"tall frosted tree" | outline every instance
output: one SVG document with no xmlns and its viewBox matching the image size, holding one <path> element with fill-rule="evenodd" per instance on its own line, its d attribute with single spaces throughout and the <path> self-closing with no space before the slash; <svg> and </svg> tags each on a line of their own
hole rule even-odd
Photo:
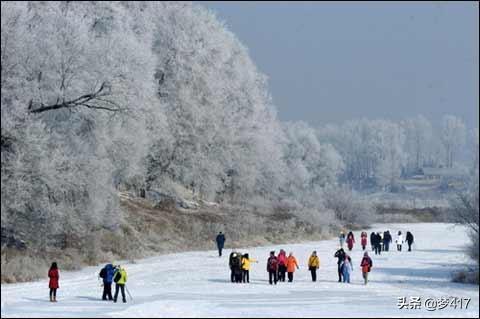
<svg viewBox="0 0 480 319">
<path fill-rule="evenodd" d="M 441 141 L 445 158 L 445 166 L 450 168 L 454 166 L 454 162 L 459 153 L 461 147 L 465 145 L 466 139 L 466 128 L 464 122 L 459 118 L 452 115 L 445 115 L 442 119 L 441 137 Z"/>
<path fill-rule="evenodd" d="M 415 171 L 422 167 L 426 164 L 428 155 L 432 148 L 431 144 L 433 135 L 433 130 L 430 121 L 420 114 L 417 117 L 405 120 L 401 124 L 405 132 L 405 150 L 407 158 L 407 167 L 409 171 Z"/>
<path fill-rule="evenodd" d="M 155 94 L 153 82 L 154 63 L 149 46 L 138 39 L 132 27 L 134 23 L 124 7 L 114 3 L 26 2 L 2 2 L 2 170 L 2 196 L 2 216 L 2 227 L 13 227 L 24 230 L 33 225 L 48 225 L 48 229 L 34 228 L 32 232 L 23 232 L 27 239 L 44 238 L 48 234 L 88 234 L 90 230 L 100 227 L 114 228 L 121 222 L 114 181 L 141 172 L 140 161 L 142 157 L 143 128 Z"/>
</svg>

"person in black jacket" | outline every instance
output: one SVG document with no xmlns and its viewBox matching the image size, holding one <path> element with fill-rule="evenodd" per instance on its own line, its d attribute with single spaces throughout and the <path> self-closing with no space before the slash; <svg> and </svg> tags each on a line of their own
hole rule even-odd
<svg viewBox="0 0 480 319">
<path fill-rule="evenodd" d="M 229 261 L 229 265 L 231 272 L 231 282 L 240 283 L 242 282 L 242 273 L 243 275 L 242 268 L 242 254 L 238 252 L 232 252 L 230 255 Z"/>
<path fill-rule="evenodd" d="M 375 233 L 373 231 L 370 236 L 370 241 L 372 246 L 372 250 L 376 250 L 377 245 L 377 241 L 378 239 Z"/>
<path fill-rule="evenodd" d="M 337 261 L 337 265 L 338 275 L 339 279 L 338 282 L 342 282 L 342 273 L 343 275 L 342 269 L 343 263 L 345 259 L 346 254 L 342 247 L 340 248 L 335 252 L 334 257 L 338 259 Z"/>
<path fill-rule="evenodd" d="M 406 239 L 408 246 L 408 251 L 411 251 L 411 245 L 413 244 L 414 240 L 413 234 L 409 231 L 407 231 L 406 235 Z"/>
<path fill-rule="evenodd" d="M 389 245 L 392 241 L 392 237 L 389 231 L 390 230 L 388 230 L 384 232 L 383 240 L 384 250 L 385 251 L 389 251 Z"/>
<path fill-rule="evenodd" d="M 225 239 L 224 233 L 220 232 L 219 233 L 216 237 L 216 241 L 219 254 L 219 257 L 223 256 L 222 255 L 222 251 L 224 247 Z"/>
<path fill-rule="evenodd" d="M 370 240 L 372 251 L 374 251 L 375 247 L 375 237 L 376 237 L 374 232 L 373 231 L 370 235 Z"/>
<path fill-rule="evenodd" d="M 231 276 L 230 276 L 232 284 L 234 281 L 235 283 L 235 272 L 233 266 L 233 262 L 235 257 L 236 258 L 238 253 L 234 251 L 232 251 L 229 257 L 229 265 L 231 272 Z"/>
<path fill-rule="evenodd" d="M 376 256 L 378 253 L 380 256 L 381 252 L 381 248 L 382 240 L 381 236 L 379 232 L 378 231 L 375 235 L 375 252 Z"/>
</svg>

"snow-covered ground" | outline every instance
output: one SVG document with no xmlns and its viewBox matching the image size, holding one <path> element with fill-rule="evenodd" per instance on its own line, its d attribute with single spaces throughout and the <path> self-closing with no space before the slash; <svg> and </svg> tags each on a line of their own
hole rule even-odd
<svg viewBox="0 0 480 319">
<path fill-rule="evenodd" d="M 338 245 L 337 240 L 241 249 L 260 261 L 253 265 L 250 284 L 233 284 L 229 282 L 228 256 L 230 249 L 220 259 L 215 251 L 172 254 L 141 260 L 134 264 L 125 264 L 129 278 L 127 285 L 134 299 L 125 304 L 101 301 L 101 287 L 97 278 L 100 267 L 90 267 L 78 272 L 61 272 L 58 303 L 49 303 L 48 298 L 48 279 L 39 282 L 1 285 L 1 317 L 8 317 L 217 317 L 221 316 L 238 317 L 329 317 L 434 316 L 479 317 L 479 286 L 450 283 L 450 273 L 469 262 L 462 250 L 468 239 L 463 228 L 446 224 L 400 224 L 395 225 L 375 225 L 374 230 L 390 229 L 393 234 L 399 229 L 412 231 L 417 241 L 412 252 L 392 250 L 379 256 L 372 255 L 374 266 L 370 275 L 371 282 L 367 286 L 363 286 L 359 264 L 363 253 L 357 243 L 351 254 L 354 265 L 353 282 L 349 284 L 337 283 L 336 259 L 332 256 Z M 276 286 L 269 286 L 265 269 L 268 252 L 274 248 L 278 253 L 279 248 L 294 252 L 300 264 L 293 283 L 280 283 Z M 448 306 L 441 310 L 428 311 L 423 302 L 426 298 L 439 298 L 443 296 L 471 299 L 467 309 L 461 309 Z M 317 250 L 321 261 L 317 283 L 311 282 L 306 263 L 311 250 Z M 412 297 L 422 297 L 421 309 L 398 309 L 398 297 L 405 297 L 408 303 Z M 359 241 L 359 231 L 354 234 Z"/>
</svg>

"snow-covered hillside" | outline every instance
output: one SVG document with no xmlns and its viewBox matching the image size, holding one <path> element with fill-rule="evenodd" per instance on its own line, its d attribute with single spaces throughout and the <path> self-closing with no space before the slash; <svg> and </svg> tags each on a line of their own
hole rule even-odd
<svg viewBox="0 0 480 319">
<path fill-rule="evenodd" d="M 127 304 L 100 301 L 101 287 L 97 277 L 100 267 L 90 267 L 78 272 L 61 272 L 58 303 L 53 304 L 48 301 L 48 280 L 32 283 L 1 285 L 1 317 L 143 317 L 147 316 L 164 317 L 192 316 L 197 317 L 217 317 L 221 316 L 240 317 L 327 317 L 428 316 L 456 316 L 479 317 L 479 286 L 450 283 L 450 273 L 470 262 L 461 251 L 468 240 L 463 227 L 446 224 L 402 224 L 398 225 L 376 225 L 373 230 L 412 231 L 417 241 L 412 252 L 392 250 L 379 256 L 372 255 L 374 267 L 370 276 L 371 281 L 367 286 L 363 286 L 359 265 L 362 252 L 357 243 L 351 255 L 354 265 L 353 282 L 349 284 L 337 283 L 336 263 L 333 254 L 338 245 L 337 240 L 253 248 L 240 250 L 259 260 L 259 264 L 253 264 L 250 284 L 233 284 L 229 282 L 228 249 L 220 259 L 215 251 L 172 254 L 141 260 L 134 264 L 125 264 L 129 277 L 127 285 L 133 297 Z M 269 250 L 280 248 L 294 252 L 300 264 L 300 270 L 296 272 L 294 282 L 270 286 L 267 281 L 266 262 Z M 448 306 L 441 310 L 427 311 L 423 302 L 420 309 L 398 309 L 398 297 L 409 297 L 438 298 L 444 297 L 472 298 L 466 310 Z M 318 281 L 312 284 L 306 265 L 307 259 L 312 250 L 317 250 L 321 261 Z M 359 231 L 354 234 L 359 239 Z"/>
</svg>

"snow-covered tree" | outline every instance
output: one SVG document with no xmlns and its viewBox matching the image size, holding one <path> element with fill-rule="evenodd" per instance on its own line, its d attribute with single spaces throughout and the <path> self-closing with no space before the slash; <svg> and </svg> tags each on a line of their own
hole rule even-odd
<svg viewBox="0 0 480 319">
<path fill-rule="evenodd" d="M 401 123 L 405 133 L 405 150 L 407 157 L 407 168 L 409 172 L 417 171 L 426 164 L 428 154 L 431 148 L 431 143 L 433 135 L 433 130 L 430 121 L 420 114 L 419 116 L 406 120 Z"/>
<path fill-rule="evenodd" d="M 296 122 L 294 123 L 285 123 L 284 128 L 286 139 L 284 147 L 284 158 L 287 168 L 287 183 L 285 186 L 285 196 L 295 199 L 304 204 L 313 201 L 318 201 L 320 192 L 325 187 L 337 184 L 338 178 L 344 167 L 343 162 L 340 156 L 330 144 L 320 144 L 313 128 L 309 127 L 305 122 Z"/>
<path fill-rule="evenodd" d="M 44 238 L 37 233 L 61 235 L 69 232 L 79 234 L 100 227 L 115 227 L 121 218 L 115 188 L 115 180 L 142 172 L 138 164 L 142 158 L 144 140 L 143 127 L 155 95 L 153 76 L 155 62 L 149 46 L 139 40 L 132 27 L 134 23 L 124 7 L 114 3 L 2 2 L 2 196 L 2 216 L 2 226 L 15 225 L 20 231 L 37 224 L 48 228 L 36 227 L 33 232 L 24 232 L 29 239 Z"/>
<path fill-rule="evenodd" d="M 275 139 L 281 139 L 281 131 L 266 88 L 266 79 L 256 69 L 243 45 L 215 17 L 212 13 L 199 6 L 180 3 L 157 6 L 156 30 L 154 36 L 154 50 L 157 58 L 156 75 L 158 96 L 165 109 L 170 137 L 168 143 L 154 142 L 152 152 L 148 179 L 154 188 L 165 188 L 165 179 L 169 179 L 188 187 L 201 198 L 210 199 L 217 197 L 231 199 L 245 197 L 247 193 L 262 193 L 266 196 L 272 195 L 272 185 L 279 185 L 272 181 L 280 176 L 281 150 Z"/>
<path fill-rule="evenodd" d="M 465 145 L 466 139 L 466 128 L 464 122 L 459 118 L 452 115 L 445 115 L 442 119 L 442 123 L 441 140 L 443 148 L 445 159 L 445 167 L 454 167 L 454 161 L 459 152 L 461 147 Z"/>
<path fill-rule="evenodd" d="M 376 174 L 377 182 L 380 185 L 387 188 L 391 191 L 396 190 L 398 179 L 400 178 L 402 167 L 404 166 L 406 157 L 403 149 L 405 137 L 402 127 L 398 124 L 385 121 L 381 123 L 382 126 L 380 135 L 382 152 Z"/>
<path fill-rule="evenodd" d="M 348 121 L 339 126 L 333 125 L 329 125 L 319 130 L 318 134 L 321 141 L 331 143 L 340 154 L 345 164 L 345 169 L 341 179 L 345 183 L 352 184 L 355 188 L 360 189 L 368 188 L 377 185 L 384 186 L 392 183 L 396 181 L 400 175 L 402 166 L 404 162 L 404 153 L 403 148 L 404 138 L 402 128 L 397 124 L 389 121 L 381 120 L 375 120 L 362 119 Z"/>
</svg>

